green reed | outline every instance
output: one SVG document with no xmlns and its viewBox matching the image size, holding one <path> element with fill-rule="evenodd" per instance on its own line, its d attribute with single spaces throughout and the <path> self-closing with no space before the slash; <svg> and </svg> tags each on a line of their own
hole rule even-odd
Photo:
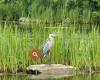
<svg viewBox="0 0 100 80">
<path fill-rule="evenodd" d="M 45 43 L 50 33 L 55 32 L 56 32 L 57 35 L 55 39 L 55 42 L 50 52 L 51 54 L 51 55 L 46 57 L 47 63 L 50 56 L 51 63 L 59 63 L 64 64 L 73 65 L 77 67 L 88 66 L 91 68 L 93 66 L 99 66 L 100 62 L 100 38 L 99 29 L 96 29 L 94 25 L 93 26 L 91 31 L 86 31 L 86 27 L 85 29 L 75 28 L 78 26 L 76 25 L 66 25 L 66 27 L 59 26 L 55 27 L 43 25 L 38 25 L 26 26 L 26 29 L 22 30 L 19 28 L 23 26 L 13 25 L 7 25 L 6 22 L 3 28 L 2 28 L 1 24 L 0 27 L 0 63 L 0 67 L 1 67 L 3 71 L 7 71 L 15 72 L 19 69 L 25 70 L 29 65 L 35 64 L 35 62 L 34 61 L 30 59 L 29 54 L 32 50 L 34 48 L 39 48 L 40 51 L 42 51 L 43 44 Z M 44 63 L 39 60 L 38 63 L 39 64 Z M 29 30 L 31 26 L 31 31 L 28 31 L 28 28 Z M 85 28 L 85 25 L 84 26 Z"/>
</svg>

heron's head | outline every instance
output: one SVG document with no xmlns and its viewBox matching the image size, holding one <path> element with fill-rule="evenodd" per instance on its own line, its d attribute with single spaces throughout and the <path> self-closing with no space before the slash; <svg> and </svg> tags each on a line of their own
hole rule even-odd
<svg viewBox="0 0 100 80">
<path fill-rule="evenodd" d="M 55 38 L 56 37 L 56 33 L 52 32 L 54 33 L 49 34 L 49 38 Z"/>
</svg>

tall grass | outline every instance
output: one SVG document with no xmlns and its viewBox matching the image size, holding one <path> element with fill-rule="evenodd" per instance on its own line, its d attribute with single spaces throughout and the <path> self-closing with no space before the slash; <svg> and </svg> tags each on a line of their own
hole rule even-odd
<svg viewBox="0 0 100 80">
<path fill-rule="evenodd" d="M 3 29 L 1 24 L 0 27 L 0 66 L 3 71 L 9 72 L 9 71 L 13 72 L 17 72 L 17 70 L 22 70 L 26 69 L 26 67 L 32 64 L 35 64 L 35 62 L 29 58 L 29 54 L 32 49 L 35 48 L 39 48 L 39 50 L 42 50 L 43 45 L 48 37 L 50 33 L 55 32 L 56 32 L 57 35 L 55 39 L 55 43 L 50 53 L 51 53 L 50 59 L 51 61 L 51 63 L 60 63 L 64 64 L 73 65 L 77 67 L 88 66 L 91 68 L 93 66 L 99 66 L 100 62 L 100 37 L 99 30 L 95 28 L 94 24 L 93 27 L 91 31 L 87 32 L 86 28 L 81 29 L 79 28 L 77 29 L 75 28 L 79 26 L 77 25 L 66 25 L 66 27 L 59 26 L 55 27 L 48 26 L 44 25 L 32 25 L 31 31 L 32 32 L 28 31 L 29 27 L 28 25 L 25 31 L 25 29 L 23 30 L 20 28 L 23 26 L 13 25 L 7 25 L 6 22 L 4 26 Z M 40 59 L 38 62 L 38 64 L 42 63 Z M 49 56 L 48 55 L 46 59 L 48 60 Z M 85 24 L 84 27 L 86 26 Z"/>
</svg>

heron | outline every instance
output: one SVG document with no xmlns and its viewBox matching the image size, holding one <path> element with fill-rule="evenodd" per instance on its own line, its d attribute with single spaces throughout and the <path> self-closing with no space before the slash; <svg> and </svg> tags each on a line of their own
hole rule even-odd
<svg viewBox="0 0 100 80">
<path fill-rule="evenodd" d="M 48 55 L 50 55 L 51 48 L 53 47 L 54 41 L 55 36 L 56 38 L 56 33 L 52 32 L 54 33 L 49 34 L 49 37 L 44 45 L 42 50 L 42 54 L 43 58 L 47 56 Z"/>
</svg>

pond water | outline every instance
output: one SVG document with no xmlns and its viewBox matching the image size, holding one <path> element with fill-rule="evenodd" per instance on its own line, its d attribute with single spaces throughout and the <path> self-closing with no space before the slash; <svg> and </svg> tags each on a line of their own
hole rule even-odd
<svg viewBox="0 0 100 80">
<path fill-rule="evenodd" d="M 45 78 L 47 79 L 42 79 L 42 80 L 100 80 L 100 74 L 96 74 L 92 75 L 80 75 L 67 77 L 59 78 L 51 78 L 49 79 Z M 41 80 L 41 79 L 34 79 L 30 78 L 29 75 L 8 75 L 4 76 L 0 76 L 0 80 Z"/>
</svg>

